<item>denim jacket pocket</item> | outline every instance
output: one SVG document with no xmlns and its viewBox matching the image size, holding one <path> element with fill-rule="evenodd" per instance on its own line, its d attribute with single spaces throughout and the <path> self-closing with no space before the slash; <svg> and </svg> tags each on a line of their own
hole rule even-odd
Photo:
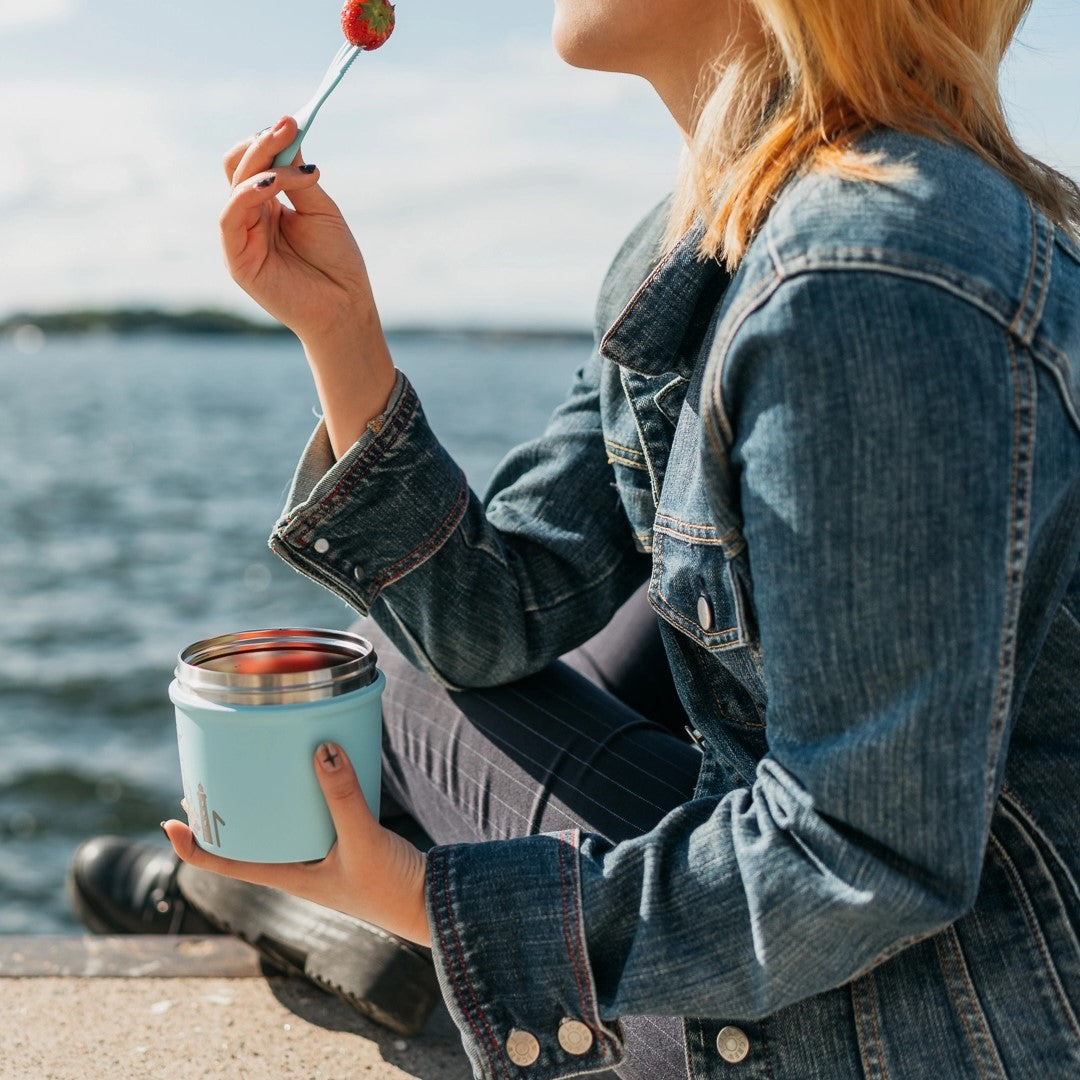
<svg viewBox="0 0 1080 1080">
<path fill-rule="evenodd" d="M 705 649 L 714 652 L 748 646 L 751 640 L 749 602 L 730 552 L 733 546 L 741 551 L 741 539 L 735 534 L 719 535 L 714 525 L 684 521 L 658 512 L 654 524 L 653 572 L 649 592 L 650 603 L 662 618 Z"/>
</svg>

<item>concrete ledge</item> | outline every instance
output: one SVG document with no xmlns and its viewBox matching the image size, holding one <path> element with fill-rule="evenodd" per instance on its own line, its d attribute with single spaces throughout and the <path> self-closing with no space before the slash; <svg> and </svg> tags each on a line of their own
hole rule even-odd
<svg viewBox="0 0 1080 1080">
<path fill-rule="evenodd" d="M 245 1080 L 468 1080 L 472 1075 L 457 1032 L 444 1009 L 437 1010 L 421 1034 L 407 1040 L 369 1022 L 344 1003 L 301 979 L 262 974 L 257 953 L 236 939 L 183 937 L 0 937 L 0 1075 L 6 1080 Z"/>
<path fill-rule="evenodd" d="M 144 977 L 166 978 L 177 977 L 258 977 L 263 974 L 258 953 L 238 939 L 226 936 L 216 937 L 99 936 L 43 937 L 0 936 L 0 978 L 61 977 L 84 978 L 109 977 L 121 978 Z"/>
</svg>

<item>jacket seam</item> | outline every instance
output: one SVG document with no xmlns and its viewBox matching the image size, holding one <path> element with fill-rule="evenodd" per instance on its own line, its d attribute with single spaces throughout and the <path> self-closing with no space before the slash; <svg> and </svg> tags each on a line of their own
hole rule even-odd
<svg viewBox="0 0 1080 1080">
<path fill-rule="evenodd" d="M 1014 319 L 1016 336 L 1020 338 L 1026 347 L 1030 348 L 1042 319 L 1051 283 L 1050 267 L 1052 263 L 1054 231 L 1053 227 L 1029 201 L 1032 237 L 1031 266 L 1029 279 L 1030 286 Z M 1023 318 L 1031 291 L 1036 288 L 1037 283 L 1038 290 L 1030 315 Z"/>
<path fill-rule="evenodd" d="M 1067 602 L 1063 600 L 1061 606 L 1062 610 L 1070 620 L 1075 628 L 1080 629 L 1080 617 L 1072 611 Z"/>
<path fill-rule="evenodd" d="M 1015 795 L 1010 799 L 1003 798 L 999 804 L 1002 817 L 1010 823 L 1018 834 L 1030 857 L 1037 861 L 1039 870 L 1043 874 L 1061 903 L 1065 903 L 1044 853 L 1031 837 L 1032 832 L 1042 840 L 1053 859 L 1053 863 L 1061 871 L 1076 895 L 1080 898 L 1080 891 L 1071 872 L 1061 859 L 1056 847 L 1032 819 L 1021 810 L 1022 805 Z M 1080 944 L 1070 923 L 1070 928 L 1073 944 L 1080 949 Z M 1007 806 L 1006 802 L 1012 802 L 1015 806 Z"/>
<path fill-rule="evenodd" d="M 605 439 L 605 447 L 624 452 L 635 457 L 639 457 L 644 459 L 645 455 L 641 450 L 636 449 Z"/>
<path fill-rule="evenodd" d="M 738 555 L 745 546 L 740 529 L 736 526 L 717 536 L 716 526 L 711 524 L 686 522 L 671 515 L 658 513 L 654 520 L 654 531 L 662 532 L 675 538 L 701 544 L 723 546 L 726 557 L 730 559 Z M 686 529 L 693 529 L 701 531 L 697 533 L 682 532 L 678 529 L 667 526 L 665 522 L 671 522 Z M 706 533 L 711 535 L 700 535 Z"/>
<path fill-rule="evenodd" d="M 498 1043 L 488 1023 L 469 975 L 460 940 L 453 917 L 449 878 L 449 858 L 444 854 L 442 858 L 442 892 L 445 917 L 452 935 L 456 964 L 447 966 L 460 1003 L 463 996 L 453 969 L 459 969 L 472 1004 L 472 1009 L 463 1006 L 466 1018 L 478 1042 L 490 1050 L 489 1061 L 496 1070 L 508 1077 L 509 1073 L 498 1052 Z M 445 955 L 449 954 L 444 933 L 443 920 L 438 920 L 438 930 L 440 945 Z M 475 1019 L 477 1013 L 485 1031 L 480 1032 Z"/>
<path fill-rule="evenodd" d="M 623 307 L 601 338 L 598 349 L 599 354 L 607 356 L 605 350 L 610 340 L 617 332 L 628 317 L 631 310 L 635 307 L 638 300 L 651 286 L 654 281 L 674 259 L 676 253 L 682 245 L 677 244 L 665 253 L 661 257 L 655 264 L 646 278 L 638 287 L 631 298 Z"/>
<path fill-rule="evenodd" d="M 946 988 L 952 1000 L 980 1078 L 999 1080 L 1008 1080 L 972 981 L 955 926 L 950 924 L 934 940 L 944 975 Z"/>
<path fill-rule="evenodd" d="M 1001 793 L 1002 811 L 1007 815 L 1011 813 L 1025 824 L 1029 830 L 1041 839 L 1049 852 L 1053 854 L 1055 863 L 1069 882 L 1078 898 L 1080 900 L 1080 886 L 1069 867 L 1065 863 L 1055 845 L 1039 824 L 1032 812 L 1014 790 L 1007 784 L 1003 784 Z"/>
<path fill-rule="evenodd" d="M 601 1022 L 595 1002 L 595 995 L 590 992 L 589 964 L 581 933 L 582 916 L 579 878 L 575 868 L 578 855 L 576 839 L 578 834 L 576 830 L 565 830 L 559 837 L 559 862 L 563 908 L 564 939 L 578 993 L 581 1016 L 595 1026 L 602 1045 L 602 1053 L 607 1047 L 609 1040 Z"/>
<path fill-rule="evenodd" d="M 877 1013 L 876 988 L 873 984 L 873 974 L 869 973 L 851 983 L 857 1038 L 864 1071 L 866 1077 L 881 1080 L 890 1080 L 884 1052 Z"/>
<path fill-rule="evenodd" d="M 586 1003 L 586 995 L 579 963 L 580 958 L 578 952 L 577 943 L 572 934 L 571 900 L 569 894 L 573 887 L 572 876 L 566 865 L 566 846 L 570 842 L 568 832 L 563 832 L 559 837 L 559 865 L 563 912 L 563 926 L 564 944 L 569 955 L 571 970 L 578 993 L 579 1005 L 582 1017 L 590 1016 Z"/>
<path fill-rule="evenodd" d="M 703 546 L 725 546 L 725 540 L 721 537 L 702 535 L 698 533 L 685 532 L 675 528 L 654 522 L 654 531 L 682 540 Z M 687 528 L 705 529 L 709 526 L 696 526 L 687 522 Z"/>
<path fill-rule="evenodd" d="M 642 471 L 648 472 L 648 467 L 645 463 L 635 460 L 633 460 L 609 453 L 607 459 L 609 464 L 620 464 L 626 467 Z"/>
<path fill-rule="evenodd" d="M 996 775 L 1004 730 L 1014 687 L 1014 668 L 1021 592 L 1024 578 L 1024 563 L 1029 539 L 1030 493 L 1034 457 L 1028 442 L 1035 423 L 1033 376 L 1029 369 L 1024 381 L 1013 338 L 1009 338 L 1009 355 L 1014 397 L 1013 414 L 1013 441 L 1010 477 L 1007 548 L 1005 556 L 1005 591 L 1003 621 L 1000 632 L 995 697 L 990 718 L 984 786 L 984 816 L 988 833 L 996 796 Z"/>
<path fill-rule="evenodd" d="M 1061 398 L 1074 426 L 1080 432 L 1080 413 L 1072 391 L 1073 380 L 1071 364 L 1068 355 L 1045 339 L 1039 339 L 1030 346 L 1033 356 L 1042 366 L 1050 371 L 1052 377 L 1057 384 Z"/>
<path fill-rule="evenodd" d="M 1045 938 L 1018 870 L 1001 842 L 995 835 L 990 834 L 989 843 L 997 856 L 1010 882 L 1043 963 L 1057 1001 L 1075 1037 L 1080 1039 L 1080 1025 L 1062 985 L 1048 948 Z"/>
<path fill-rule="evenodd" d="M 722 382 L 731 344 L 747 320 L 768 301 L 786 279 L 774 274 L 757 285 L 754 292 L 748 297 L 742 311 L 732 316 L 733 324 L 718 350 L 719 360 L 715 377 L 711 381 L 710 394 L 713 410 L 704 410 L 705 430 L 716 451 L 726 454 L 727 448 L 734 440 L 723 397 Z M 713 424 L 719 424 L 719 431 Z"/>
<path fill-rule="evenodd" d="M 620 384 L 637 432 L 639 442 L 641 446 L 650 481 L 650 487 L 654 506 L 658 505 L 660 497 L 660 485 L 655 466 L 646 449 L 647 444 L 632 394 L 627 383 L 628 369 L 619 368 Z"/>
<path fill-rule="evenodd" d="M 1028 206 L 1031 237 L 1027 278 L 1016 312 L 1008 328 L 1010 333 L 1020 336 L 1028 299 L 1035 282 L 1038 259 L 1039 236 L 1038 225 L 1033 208 L 1029 201 Z"/>
</svg>

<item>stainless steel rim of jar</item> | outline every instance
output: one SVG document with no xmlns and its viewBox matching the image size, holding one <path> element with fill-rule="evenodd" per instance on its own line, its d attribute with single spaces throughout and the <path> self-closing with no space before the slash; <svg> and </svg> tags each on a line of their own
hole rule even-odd
<svg viewBox="0 0 1080 1080">
<path fill-rule="evenodd" d="M 175 673 L 179 685 L 199 697 L 216 704 L 256 706 L 310 702 L 343 695 L 371 684 L 377 677 L 377 657 L 371 643 L 360 636 L 343 631 L 312 628 L 272 628 L 225 634 L 195 642 L 180 653 Z M 256 656 L 274 656 L 288 666 L 289 656 L 309 658 L 301 670 L 244 671 L 235 669 Z"/>
</svg>

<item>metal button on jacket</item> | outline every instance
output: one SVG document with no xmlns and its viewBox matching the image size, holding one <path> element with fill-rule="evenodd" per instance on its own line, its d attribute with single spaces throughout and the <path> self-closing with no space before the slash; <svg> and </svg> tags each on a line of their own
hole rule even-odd
<svg viewBox="0 0 1080 1080">
<path fill-rule="evenodd" d="M 563 1050 L 570 1054 L 577 1055 L 585 1054 L 592 1047 L 594 1040 L 592 1032 L 586 1024 L 578 1020 L 567 1018 L 562 1021 L 558 1030 L 558 1041 Z"/>
<path fill-rule="evenodd" d="M 535 1063 L 540 1055 L 540 1044 L 536 1037 L 529 1032 L 514 1028 L 509 1034 L 506 1040 L 506 1054 L 514 1064 L 520 1066 L 529 1066 Z"/>
<path fill-rule="evenodd" d="M 319 554 L 325 554 L 329 551 L 330 545 L 329 541 L 325 538 L 317 538 L 313 545 L 315 552 Z"/>
<path fill-rule="evenodd" d="M 703 594 L 699 596 L 697 607 L 697 612 L 698 620 L 702 628 L 707 631 L 712 629 L 714 618 L 712 606 L 707 596 Z"/>
<path fill-rule="evenodd" d="M 726 1062 L 734 1064 L 741 1062 L 747 1057 L 749 1050 L 749 1041 L 746 1035 L 740 1028 L 733 1026 L 724 1026 L 717 1036 L 717 1047 L 720 1055 Z"/>
</svg>

